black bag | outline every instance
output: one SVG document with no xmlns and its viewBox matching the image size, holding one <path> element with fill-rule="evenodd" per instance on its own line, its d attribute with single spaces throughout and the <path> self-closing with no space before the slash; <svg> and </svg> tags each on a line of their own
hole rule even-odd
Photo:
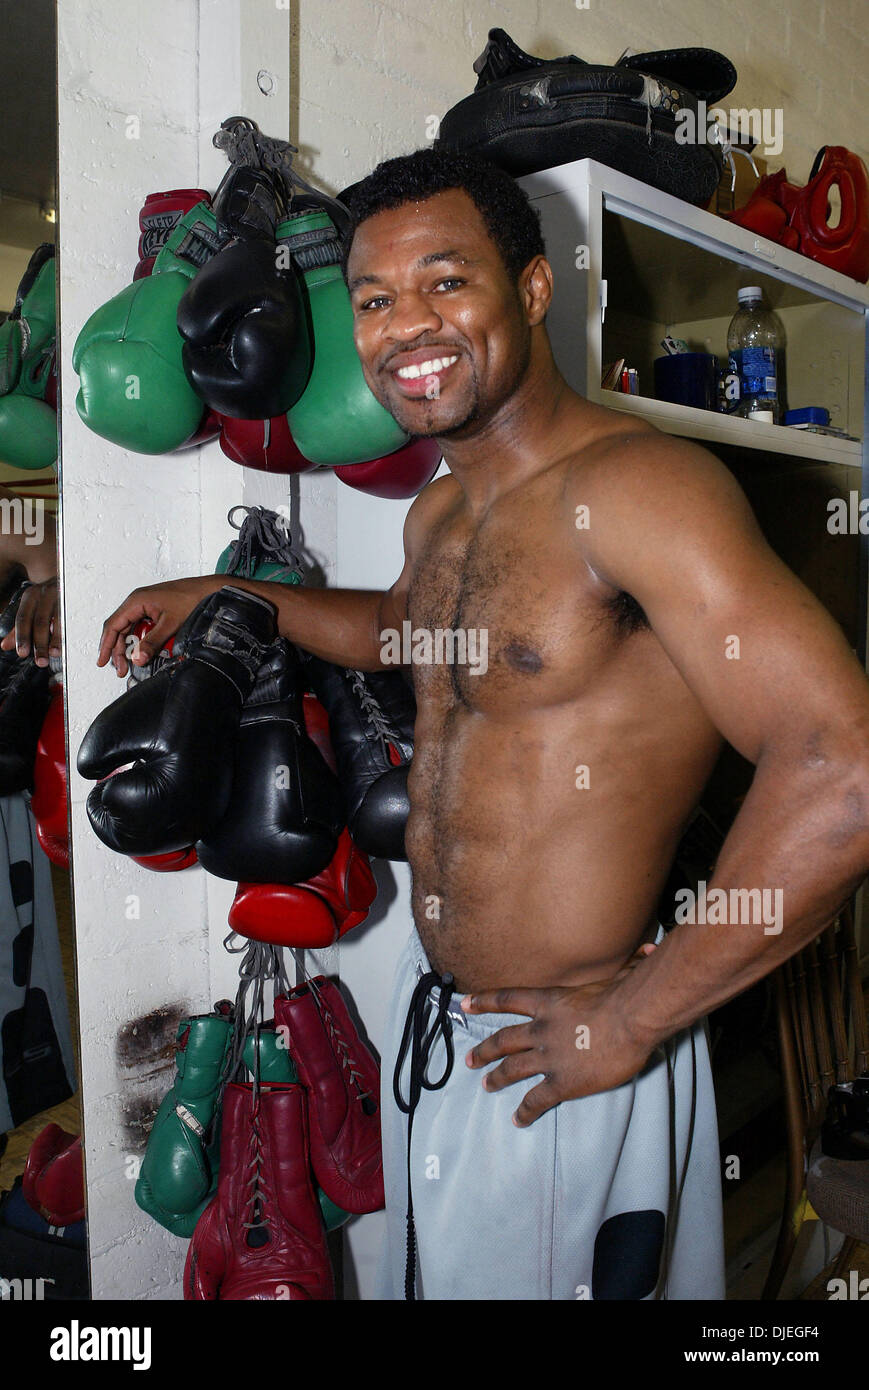
<svg viewBox="0 0 869 1390">
<path fill-rule="evenodd" d="M 703 48 L 684 48 L 621 57 L 615 66 L 591 65 L 571 54 L 548 62 L 524 53 L 501 28 L 490 29 L 487 46 L 473 65 L 479 77 L 474 93 L 451 108 L 441 120 L 437 149 L 478 154 L 516 177 L 589 157 L 696 205 L 706 204 L 717 186 L 723 166 L 722 146 L 706 141 L 708 118 L 698 103 L 714 104 L 734 87 L 737 75 L 734 65 L 719 52 Z M 676 131 L 682 126 L 692 133 L 692 141 L 676 140 Z M 680 109 L 691 111 L 691 117 L 676 119 Z"/>
<path fill-rule="evenodd" d="M 53 1227 L 30 1208 L 23 1197 L 22 1178 L 17 1176 L 11 1190 L 0 1194 L 0 1300 L 50 1301 L 89 1300 L 89 1291 L 85 1220 L 63 1228 Z"/>
</svg>

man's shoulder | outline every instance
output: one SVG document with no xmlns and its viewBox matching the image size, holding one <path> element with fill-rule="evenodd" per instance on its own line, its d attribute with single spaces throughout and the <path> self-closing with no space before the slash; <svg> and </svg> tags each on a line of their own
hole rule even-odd
<svg viewBox="0 0 869 1390">
<path fill-rule="evenodd" d="M 579 493 L 598 504 L 613 505 L 620 509 L 633 503 L 669 505 L 688 486 L 696 493 L 709 493 L 710 500 L 717 494 L 740 490 L 728 468 L 708 450 L 692 440 L 669 434 L 647 421 L 619 417 L 599 425 L 594 437 L 573 453 L 566 462 L 566 490 L 571 501 L 580 501 Z"/>
<path fill-rule="evenodd" d="M 461 487 L 453 475 L 448 473 L 429 482 L 419 493 L 413 501 L 406 515 L 404 527 L 405 547 L 407 553 L 418 546 L 426 534 L 436 523 L 461 497 Z"/>
</svg>

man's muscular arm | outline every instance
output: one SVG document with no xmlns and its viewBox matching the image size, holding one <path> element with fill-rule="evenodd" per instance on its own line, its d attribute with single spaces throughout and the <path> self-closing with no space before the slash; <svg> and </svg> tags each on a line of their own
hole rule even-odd
<svg viewBox="0 0 869 1390">
<path fill-rule="evenodd" d="M 424 489 L 409 508 L 404 527 L 405 564 L 399 577 L 388 591 L 318 589 L 220 575 L 197 576 L 136 588 L 104 622 L 97 662 L 101 666 L 111 660 L 119 676 L 127 675 L 127 638 L 134 624 L 146 617 L 154 624 L 130 658 L 135 666 L 144 664 L 169 641 L 195 606 L 204 598 L 228 584 L 256 593 L 276 605 L 278 632 L 312 654 L 334 663 L 365 671 L 376 671 L 382 666 L 380 633 L 387 628 L 399 628 L 406 615 L 406 600 L 417 547 L 425 517 Z"/>
<path fill-rule="evenodd" d="M 472 1012 L 511 1011 L 528 1014 L 534 1023 L 499 1031 L 467 1056 L 472 1067 L 507 1058 L 484 1078 L 491 1090 L 542 1074 L 545 1079 L 526 1093 L 515 1114 L 518 1125 L 528 1124 L 558 1101 L 611 1088 L 631 1078 L 661 1042 L 754 983 L 817 936 L 869 872 L 869 682 L 838 627 L 818 601 L 767 546 L 741 490 L 722 464 L 688 441 L 642 435 L 627 440 L 599 466 L 581 470 L 564 524 L 571 524 L 581 503 L 589 507 L 589 529 L 578 533 L 587 565 L 603 585 L 628 592 L 640 603 L 669 657 L 723 736 L 756 767 L 754 779 L 724 845 L 707 889 L 780 890 L 781 926 L 725 918 L 726 924 L 684 922 L 673 929 L 656 950 L 609 982 L 573 989 L 489 991 L 464 1004 Z M 577 1024 L 589 1027 L 590 1048 L 578 1052 L 575 1037 Z"/>
<path fill-rule="evenodd" d="M 726 468 L 704 450 L 683 440 L 642 438 L 631 442 L 622 475 L 591 513 L 587 560 L 597 575 L 634 595 L 666 651 L 720 732 L 756 769 L 752 785 L 726 840 L 707 889 L 781 889 L 781 930 L 748 923 L 679 925 L 641 967 L 625 979 L 623 1000 L 638 1036 L 652 1046 L 745 989 L 804 946 L 826 925 L 869 872 L 869 681 L 828 612 L 766 544 L 743 493 Z"/>
</svg>

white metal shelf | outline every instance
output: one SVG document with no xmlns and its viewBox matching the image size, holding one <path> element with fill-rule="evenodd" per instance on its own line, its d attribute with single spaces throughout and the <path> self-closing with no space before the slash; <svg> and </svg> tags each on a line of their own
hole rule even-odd
<svg viewBox="0 0 869 1390">
<path fill-rule="evenodd" d="M 571 386 L 588 399 L 609 408 L 642 416 L 663 430 L 702 441 L 838 464 L 863 470 L 864 488 L 868 476 L 869 403 L 864 411 L 862 442 L 790 429 L 640 396 L 633 397 L 600 389 L 602 343 L 601 306 L 613 292 L 606 284 L 604 260 L 604 213 L 615 214 L 706 253 L 740 267 L 742 274 L 757 275 L 789 287 L 781 296 L 788 304 L 812 300 L 833 303 L 858 315 L 864 355 L 864 381 L 869 363 L 869 288 L 798 253 L 591 159 L 583 159 L 526 176 L 519 181 L 541 213 L 548 254 L 556 276 L 556 291 L 548 320 L 555 358 Z M 642 266 L 649 265 L 653 282 L 661 278 L 661 248 L 651 260 L 651 243 L 630 234 Z M 585 270 L 577 266 L 576 253 L 581 243 L 589 248 Z"/>
<path fill-rule="evenodd" d="M 634 396 L 602 389 L 596 398 L 605 407 L 641 416 L 668 433 L 729 445 L 785 454 L 823 462 L 844 464 L 860 470 L 862 462 L 862 443 L 731 416 L 725 414 L 641 396 Z"/>
</svg>

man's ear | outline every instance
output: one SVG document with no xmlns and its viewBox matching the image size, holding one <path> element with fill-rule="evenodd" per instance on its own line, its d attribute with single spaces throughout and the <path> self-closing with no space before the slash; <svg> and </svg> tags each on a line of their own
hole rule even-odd
<svg viewBox="0 0 869 1390">
<path fill-rule="evenodd" d="M 519 286 L 529 324 L 532 328 L 544 320 L 552 298 L 553 288 L 553 276 L 551 266 L 544 255 L 536 255 L 521 272 Z"/>
</svg>

